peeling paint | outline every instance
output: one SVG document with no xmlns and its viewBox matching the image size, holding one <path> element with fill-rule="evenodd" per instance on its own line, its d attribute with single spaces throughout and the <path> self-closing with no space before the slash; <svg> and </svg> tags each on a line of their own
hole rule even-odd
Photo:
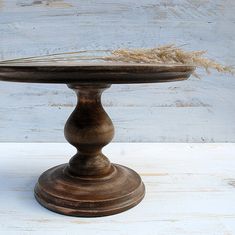
<svg viewBox="0 0 235 235">
<path fill-rule="evenodd" d="M 74 5 L 70 5 L 72 4 L 66 2 L 62 0 L 53 0 L 55 1 L 51 0 L 48 0 L 46 4 L 48 7 L 52 7 L 65 8 L 69 8 L 73 6 Z"/>
<path fill-rule="evenodd" d="M 228 184 L 233 187 L 235 188 L 235 179 L 232 179 L 228 181 Z"/>
<path fill-rule="evenodd" d="M 2 0 L 0 0 L 0 8 L 1 10 L 4 6 L 4 1 Z"/>
<path fill-rule="evenodd" d="M 56 103 L 50 104 L 51 107 L 75 107 L 75 104 L 69 103 L 60 104 Z"/>
<path fill-rule="evenodd" d="M 177 100 L 175 103 L 175 106 L 178 107 L 211 107 L 211 105 L 210 105 L 198 100 L 186 101 Z"/>
<path fill-rule="evenodd" d="M 60 8 L 68 8 L 73 6 L 73 5 L 62 0 L 36 0 L 32 1 L 24 1 L 17 4 L 18 5 L 22 7 L 37 6 L 51 7 Z"/>
</svg>

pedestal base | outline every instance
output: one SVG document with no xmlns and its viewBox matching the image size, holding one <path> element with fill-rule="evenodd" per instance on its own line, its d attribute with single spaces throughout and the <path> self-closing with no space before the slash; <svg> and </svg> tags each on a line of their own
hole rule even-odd
<svg viewBox="0 0 235 235">
<path fill-rule="evenodd" d="M 145 192 L 145 188 L 139 175 L 134 171 L 126 167 L 112 163 L 112 171 L 106 176 L 94 178 L 95 177 L 79 177 L 71 175 L 67 169 L 68 164 L 64 164 L 52 168 L 43 173 L 40 177 L 35 189 L 35 196 L 39 203 L 51 210 L 63 214 L 74 216 L 90 216 L 88 217 L 111 215 L 124 211 L 138 204 L 143 199 Z"/>
</svg>

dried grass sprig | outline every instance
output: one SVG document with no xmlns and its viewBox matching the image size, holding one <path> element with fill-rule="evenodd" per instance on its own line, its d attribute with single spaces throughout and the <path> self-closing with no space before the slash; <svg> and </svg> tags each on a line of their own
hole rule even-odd
<svg viewBox="0 0 235 235">
<path fill-rule="evenodd" d="M 67 62 L 90 61 L 111 61 L 131 63 L 163 64 L 187 65 L 191 65 L 197 67 L 205 69 L 209 74 L 210 69 L 214 69 L 222 73 L 226 73 L 235 74 L 233 66 L 225 66 L 213 60 L 204 57 L 207 51 L 188 51 L 184 50 L 180 47 L 175 46 L 174 44 L 170 44 L 148 49 L 143 48 L 137 49 L 129 49 L 107 50 L 95 50 L 66 52 L 34 57 L 20 58 L 10 60 L 0 61 L 0 64 L 8 63 L 23 63 L 42 62 L 46 63 L 55 62 Z M 200 77 L 195 73 L 193 74 L 197 77 Z"/>
<path fill-rule="evenodd" d="M 106 56 L 103 60 L 112 61 L 130 62 L 139 63 L 145 63 L 166 64 L 164 63 L 171 64 L 177 64 L 192 65 L 196 67 L 204 68 L 209 74 L 209 69 L 214 69 L 218 71 L 218 72 L 234 74 L 234 70 L 232 66 L 225 66 L 213 60 L 203 57 L 203 56 L 208 51 L 186 51 L 178 47 L 173 44 L 169 45 L 160 46 L 156 48 L 146 49 L 121 49 L 112 51 L 110 56 Z"/>
</svg>

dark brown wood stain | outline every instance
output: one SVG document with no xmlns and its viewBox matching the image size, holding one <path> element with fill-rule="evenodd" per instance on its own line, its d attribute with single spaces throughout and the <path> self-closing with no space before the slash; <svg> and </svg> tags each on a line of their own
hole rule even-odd
<svg viewBox="0 0 235 235">
<path fill-rule="evenodd" d="M 69 143 L 76 147 L 77 153 L 70 159 L 69 163 L 56 166 L 48 170 L 41 175 L 35 187 L 35 196 L 39 203 L 51 210 L 62 214 L 76 216 L 103 216 L 115 214 L 126 210 L 138 204 L 143 198 L 145 194 L 145 187 L 139 175 L 134 171 L 124 166 L 110 163 L 109 159 L 102 153 L 102 148 L 110 142 L 114 135 L 114 128 L 111 120 L 102 107 L 101 98 L 102 92 L 114 83 L 132 83 L 163 82 L 181 80 L 187 79 L 195 68 L 191 66 L 164 66 L 136 64 L 113 64 L 91 65 L 63 66 L 48 65 L 0 64 L 0 80 L 22 82 L 57 83 L 67 83 L 69 88 L 75 91 L 78 97 L 78 103 L 68 120 L 64 128 L 65 137 Z"/>
<path fill-rule="evenodd" d="M 101 95 L 104 89 L 110 86 L 105 84 L 87 85 L 81 85 L 71 84 L 68 86 L 75 91 L 78 97 L 78 102 L 76 108 L 69 118 L 65 126 L 65 136 L 68 142 L 77 148 L 77 152 L 71 159 L 68 164 L 64 164 L 50 169 L 41 175 L 35 189 L 35 195 L 37 200 L 44 206 L 49 209 L 63 214 L 77 216 L 100 216 L 109 215 L 121 212 L 134 206 L 140 202 L 144 196 L 145 190 L 144 186 L 138 174 L 129 168 L 115 164 L 111 164 L 107 157 L 101 152 L 102 148 L 111 141 L 114 135 L 114 128 L 111 120 L 103 109 L 101 102 Z"/>
</svg>

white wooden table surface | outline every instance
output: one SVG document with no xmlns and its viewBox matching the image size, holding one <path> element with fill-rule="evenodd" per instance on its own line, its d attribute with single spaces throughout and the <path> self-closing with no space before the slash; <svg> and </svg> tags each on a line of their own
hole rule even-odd
<svg viewBox="0 0 235 235">
<path fill-rule="evenodd" d="M 122 143 L 111 144 L 104 149 L 104 153 L 114 162 L 127 165 L 140 173 L 147 189 L 146 198 L 136 207 L 123 213 L 112 216 L 100 218 L 80 218 L 63 216 L 49 211 L 40 206 L 35 200 L 33 194 L 33 189 L 39 175 L 50 167 L 68 161 L 70 155 L 74 154 L 74 149 L 68 144 L 32 144 L 0 143 L 0 234 L 89 234 L 116 234 L 120 235 L 133 234 L 147 235 L 151 234 L 184 235 L 182 234 L 228 235 L 235 234 L 235 144 L 126 144 Z"/>
</svg>

